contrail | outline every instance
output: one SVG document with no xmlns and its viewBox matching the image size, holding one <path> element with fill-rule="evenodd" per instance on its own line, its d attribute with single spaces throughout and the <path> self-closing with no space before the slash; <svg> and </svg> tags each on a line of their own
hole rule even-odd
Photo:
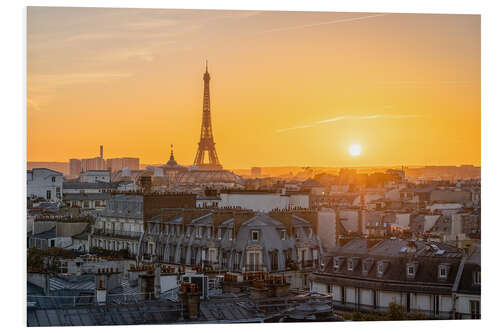
<svg viewBox="0 0 500 333">
<path fill-rule="evenodd" d="M 272 29 L 260 32 L 259 34 L 273 32 L 285 31 L 298 29 L 318 26 L 332 24 L 347 22 L 367 19 L 372 18 L 386 16 L 391 14 L 375 14 L 377 15 L 372 15 L 350 18 L 328 21 L 315 23 L 296 26 L 281 28 Z"/>
<path fill-rule="evenodd" d="M 280 133 L 288 131 L 306 128 L 315 127 L 315 126 L 327 123 L 335 122 L 343 120 L 357 120 L 384 119 L 397 119 L 416 118 L 420 118 L 424 116 L 418 115 L 384 115 L 374 114 L 376 115 L 362 116 L 339 116 L 332 118 L 316 121 L 315 123 L 296 126 L 294 127 L 280 129 L 276 130 L 276 133 Z"/>
</svg>

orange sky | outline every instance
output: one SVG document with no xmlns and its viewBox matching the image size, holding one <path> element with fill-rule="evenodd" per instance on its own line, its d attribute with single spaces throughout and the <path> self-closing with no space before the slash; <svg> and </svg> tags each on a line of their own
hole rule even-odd
<svg viewBox="0 0 500 333">
<path fill-rule="evenodd" d="M 28 161 L 56 161 L 97 156 L 99 145 L 104 145 L 105 158 L 128 156 L 140 157 L 142 163 L 165 163 L 173 143 L 177 162 L 186 165 L 193 163 L 200 134 L 204 62 L 208 58 L 211 77 L 212 122 L 218 155 L 224 168 L 247 168 L 253 166 L 286 166 L 438 165 L 481 164 L 480 75 L 480 15 L 466 15 L 221 11 L 29 7 L 28 11 L 27 32 L 28 79 L 27 142 Z M 361 156 L 353 157 L 348 154 L 348 146 L 356 142 L 364 148 Z"/>
</svg>

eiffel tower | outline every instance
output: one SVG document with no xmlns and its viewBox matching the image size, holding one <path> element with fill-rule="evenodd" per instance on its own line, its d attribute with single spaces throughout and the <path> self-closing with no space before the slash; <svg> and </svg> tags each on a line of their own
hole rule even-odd
<svg viewBox="0 0 500 333">
<path fill-rule="evenodd" d="M 206 67 L 206 71 L 203 76 L 204 86 L 203 107 L 203 111 L 201 131 L 200 140 L 198 146 L 198 150 L 193 164 L 199 169 L 208 170 L 221 170 L 222 166 L 219 161 L 215 148 L 215 144 L 213 136 L 211 121 L 210 100 L 210 95 L 209 86 L 210 76 L 208 72 L 208 61 Z M 208 154 L 208 163 L 205 163 L 205 154 Z"/>
</svg>

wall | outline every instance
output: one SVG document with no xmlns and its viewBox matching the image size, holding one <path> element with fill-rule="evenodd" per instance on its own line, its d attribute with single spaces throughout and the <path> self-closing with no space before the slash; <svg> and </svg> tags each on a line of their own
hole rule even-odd
<svg viewBox="0 0 500 333">
<path fill-rule="evenodd" d="M 58 201 L 62 200 L 62 190 L 63 179 L 62 174 L 48 169 L 35 169 L 27 172 L 27 197 L 40 197 L 48 200 L 47 195 L 47 191 L 50 191 L 50 201 Z M 58 190 L 60 195 L 58 199 L 57 196 Z M 51 180 L 54 178 L 54 181 Z"/>
<path fill-rule="evenodd" d="M 470 301 L 479 301 L 480 303 L 481 297 L 480 295 L 461 294 L 457 294 L 456 297 L 456 311 L 457 313 L 466 314 L 470 314 Z"/>
<path fill-rule="evenodd" d="M 109 171 L 102 171 L 98 172 L 85 172 L 80 174 L 80 181 L 83 182 L 95 183 L 100 182 L 105 182 L 109 183 L 110 181 L 110 175 Z"/>
<path fill-rule="evenodd" d="M 360 296 L 360 302 L 362 305 L 373 306 L 373 290 L 360 288 L 359 290 Z"/>
<path fill-rule="evenodd" d="M 378 306 L 383 307 L 389 307 L 390 303 L 394 302 L 398 304 L 401 304 L 401 297 L 400 293 L 396 292 L 393 292 L 383 291 L 379 293 Z"/>
<path fill-rule="evenodd" d="M 343 209 L 339 211 L 340 219 L 341 222 L 345 229 L 349 232 L 357 232 L 358 230 L 358 210 L 354 209 Z"/>
<path fill-rule="evenodd" d="M 177 287 L 177 275 L 173 274 L 161 274 L 160 277 L 160 283 L 161 293 L 162 293 Z"/>
<path fill-rule="evenodd" d="M 290 202 L 290 197 L 281 195 L 278 193 L 255 193 L 251 194 L 233 193 L 221 193 L 220 195 L 221 199 L 220 203 L 220 207 L 241 207 L 243 208 L 261 212 L 268 212 L 274 209 L 287 209 Z"/>
<path fill-rule="evenodd" d="M 334 248 L 336 245 L 336 234 L 337 236 L 336 227 L 336 213 L 332 210 L 330 211 L 318 211 L 318 226 L 317 233 L 319 236 L 323 246 L 323 248 Z"/>
<path fill-rule="evenodd" d="M 312 292 L 316 292 L 326 294 L 328 293 L 328 287 L 326 284 L 314 281 L 313 280 L 311 290 Z"/>
<path fill-rule="evenodd" d="M 458 202 L 463 203 L 467 201 L 471 201 L 472 200 L 472 196 L 471 192 L 465 191 L 440 190 L 436 190 L 431 192 L 430 199 L 432 201 L 443 202 L 454 203 Z"/>
</svg>

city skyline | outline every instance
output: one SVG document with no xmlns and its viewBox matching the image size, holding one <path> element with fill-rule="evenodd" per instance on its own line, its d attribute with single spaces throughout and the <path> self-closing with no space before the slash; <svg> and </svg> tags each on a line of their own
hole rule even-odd
<svg viewBox="0 0 500 333">
<path fill-rule="evenodd" d="M 228 169 L 240 169 L 255 166 L 315 166 L 442 165 L 481 164 L 480 59 L 480 17 L 476 15 L 437 15 L 403 14 L 164 10 L 29 7 L 28 12 L 28 161 L 60 161 L 97 156 L 96 147 L 102 144 L 110 154 L 105 157 L 138 156 L 143 164 L 166 163 L 170 154 L 170 144 L 174 144 L 176 161 L 190 166 L 196 153 L 202 106 L 204 61 L 208 58 L 212 81 L 211 94 L 213 131 L 222 165 Z M 358 144 L 363 150 L 356 156 L 348 154 L 351 146 Z"/>
</svg>

